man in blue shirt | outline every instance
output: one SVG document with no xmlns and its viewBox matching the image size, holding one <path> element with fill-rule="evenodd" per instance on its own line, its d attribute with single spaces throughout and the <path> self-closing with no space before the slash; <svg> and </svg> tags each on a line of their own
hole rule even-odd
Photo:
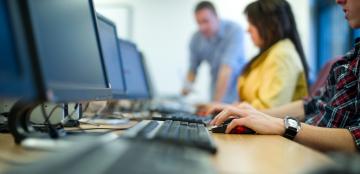
<svg viewBox="0 0 360 174">
<path fill-rule="evenodd" d="M 187 80 L 182 92 L 184 96 L 190 93 L 192 88 L 192 84 L 195 82 L 197 71 L 202 62 L 206 62 L 210 65 L 211 69 L 210 73 L 211 77 L 211 83 L 210 87 L 211 91 L 211 98 L 213 102 L 219 102 L 232 103 L 238 99 L 237 88 L 236 90 L 237 80 L 242 68 L 246 62 L 244 52 L 244 40 L 243 31 L 241 27 L 234 23 L 229 21 L 220 20 L 218 16 L 215 8 L 212 3 L 205 1 L 198 4 L 195 10 L 195 16 L 200 30 L 193 35 L 190 45 L 190 67 L 187 76 Z"/>
</svg>

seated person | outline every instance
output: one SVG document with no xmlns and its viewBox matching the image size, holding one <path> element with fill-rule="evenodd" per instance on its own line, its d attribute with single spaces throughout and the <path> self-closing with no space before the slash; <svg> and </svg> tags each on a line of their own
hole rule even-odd
<svg viewBox="0 0 360 174">
<path fill-rule="evenodd" d="M 328 78 L 326 85 L 320 89 L 316 96 L 310 97 L 304 100 L 300 100 L 280 107 L 261 112 L 247 104 L 241 104 L 237 107 L 231 106 L 226 107 L 215 118 L 211 123 L 215 125 L 219 125 L 230 117 L 237 117 L 228 126 L 226 132 L 229 133 L 235 126 L 244 126 L 254 130 L 259 134 L 274 135 L 282 135 L 297 142 L 316 149 L 324 151 L 342 151 L 355 152 L 360 150 L 360 42 L 359 38 L 355 44 L 355 48 L 334 64 Z M 360 1 L 356 0 L 336 0 L 342 7 L 350 24 L 353 29 L 360 28 Z"/>
<path fill-rule="evenodd" d="M 238 89 L 239 97 L 242 102 L 246 102 L 258 109 L 265 109 L 280 106 L 287 103 L 301 99 L 308 95 L 307 75 L 308 69 L 304 53 L 296 26 L 294 16 L 290 8 L 288 9 L 284 5 L 279 5 L 279 1 L 275 0 L 259 0 L 249 5 L 245 10 L 249 23 L 249 28 L 248 30 L 255 45 L 260 48 L 260 52 L 245 68 L 245 70 L 238 80 Z"/>
</svg>

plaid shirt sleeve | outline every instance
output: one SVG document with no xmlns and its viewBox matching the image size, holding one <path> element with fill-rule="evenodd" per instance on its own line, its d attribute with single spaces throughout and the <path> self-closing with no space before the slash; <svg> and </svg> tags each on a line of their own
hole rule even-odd
<svg viewBox="0 0 360 174">
<path fill-rule="evenodd" d="M 358 151 L 360 151 L 360 112 L 359 110 L 357 112 L 358 115 L 356 120 L 352 121 L 351 125 L 347 127 L 348 129 L 351 133 L 353 137 L 357 147 Z M 360 108 L 359 104 L 360 106 L 360 71 L 358 71 L 357 91 L 357 101 L 356 106 L 357 104 L 357 109 L 358 109 Z M 359 64 L 358 66 L 360 66 Z"/>
<path fill-rule="evenodd" d="M 355 145 L 360 152 L 360 70 L 360 41 L 356 46 L 356 48 L 349 53 L 341 60 L 335 63 L 328 77 L 326 85 L 318 91 L 316 95 L 305 99 L 304 102 L 304 108 L 306 116 L 305 119 L 305 123 L 319 127 L 336 128 L 341 128 L 348 129 L 354 139 Z"/>
<path fill-rule="evenodd" d="M 360 150 L 360 126 L 358 122 L 357 126 L 352 126 L 348 127 L 348 129 L 352 135 L 355 142 L 356 146 L 359 152 Z"/>
</svg>

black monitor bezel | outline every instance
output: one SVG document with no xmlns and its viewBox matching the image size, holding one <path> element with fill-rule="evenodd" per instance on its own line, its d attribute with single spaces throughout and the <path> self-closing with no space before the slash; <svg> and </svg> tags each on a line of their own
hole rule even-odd
<svg viewBox="0 0 360 174">
<path fill-rule="evenodd" d="M 155 93 L 153 86 L 153 84 L 151 76 L 149 72 L 148 65 L 145 58 L 144 53 L 139 51 L 142 67 L 144 74 L 146 84 L 148 92 L 148 98 L 146 99 L 154 99 L 155 95 L 154 93 Z"/>
<path fill-rule="evenodd" d="M 36 75 L 39 80 L 40 86 L 40 90 L 41 92 L 39 96 L 39 100 L 43 102 L 49 101 L 50 102 L 60 103 L 67 102 L 74 102 L 111 99 L 112 95 L 110 87 L 108 82 L 107 75 L 105 68 L 104 59 L 102 55 L 102 52 L 100 44 L 100 40 L 98 31 L 97 20 L 94 5 L 92 0 L 88 0 L 95 33 L 97 42 L 97 46 L 99 50 L 99 55 L 101 59 L 102 67 L 105 81 L 107 88 L 99 89 L 50 89 L 53 91 L 49 93 L 45 84 L 46 84 L 40 64 L 39 56 L 37 52 L 36 41 L 33 35 L 33 27 L 31 23 L 31 16 L 28 1 L 31 0 L 26 0 L 21 2 L 20 6 L 21 5 L 23 9 L 23 17 L 26 24 L 25 29 L 27 32 L 29 37 L 29 41 L 31 46 L 31 52 L 34 58 L 35 66 L 38 71 Z M 57 93 L 57 96 L 62 96 L 61 99 L 54 98 L 52 92 Z"/>
<path fill-rule="evenodd" d="M 123 99 L 123 96 L 126 95 L 126 91 L 127 89 L 124 72 L 124 67 L 123 63 L 122 58 L 120 47 L 118 40 L 118 38 L 117 27 L 115 23 L 101 14 L 100 13 L 96 13 L 97 19 L 97 24 L 99 29 L 99 20 L 100 20 L 105 23 L 112 27 L 115 32 L 116 47 L 118 52 L 119 57 L 118 58 L 120 63 L 120 67 L 122 79 L 122 83 L 124 88 L 124 91 L 119 90 L 111 88 L 112 94 L 113 99 Z M 110 76 L 107 72 L 107 78 L 110 84 L 111 84 L 111 82 L 109 76 Z M 106 69 L 106 64 L 104 61 L 104 63 Z M 104 55 L 103 54 L 103 59 L 105 59 Z M 101 45 L 101 42 L 100 43 Z"/>
</svg>

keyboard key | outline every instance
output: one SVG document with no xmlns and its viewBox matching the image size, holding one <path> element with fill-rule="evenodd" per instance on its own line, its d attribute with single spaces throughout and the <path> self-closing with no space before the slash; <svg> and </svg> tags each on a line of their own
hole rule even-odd
<svg viewBox="0 0 360 174">
<path fill-rule="evenodd" d="M 208 151 L 212 153 L 216 153 L 216 146 L 204 124 L 192 123 L 181 121 L 176 121 L 168 120 L 164 122 L 153 121 L 155 120 L 150 121 L 146 120 L 138 124 L 144 126 L 140 128 L 134 127 L 127 132 L 132 132 L 131 137 L 136 138 L 141 138 L 149 140 L 162 141 L 183 145 L 187 146 L 196 147 Z M 155 133 L 154 136 L 149 136 L 149 134 L 152 134 Z M 134 134 L 133 131 L 139 131 Z"/>
</svg>

